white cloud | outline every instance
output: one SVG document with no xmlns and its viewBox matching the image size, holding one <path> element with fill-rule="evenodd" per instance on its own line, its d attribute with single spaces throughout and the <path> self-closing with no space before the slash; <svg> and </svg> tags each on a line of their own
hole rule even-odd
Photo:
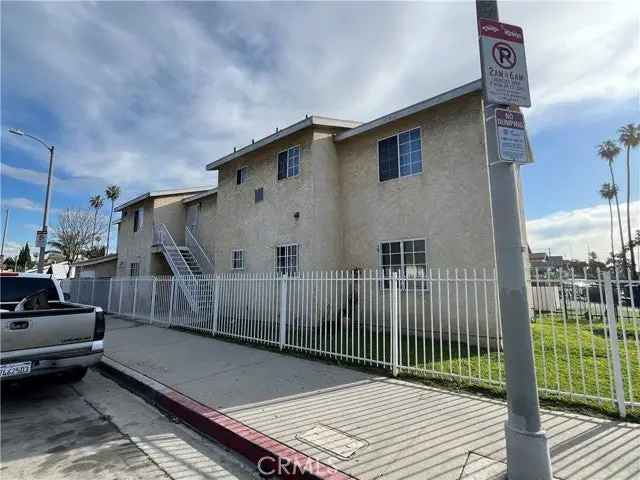
<svg viewBox="0 0 640 480">
<path fill-rule="evenodd" d="M 317 4 L 143 3 L 15 3 L 3 4 L 2 29 L 2 78 L 4 118 L 16 126 L 34 122 L 33 104 L 46 111 L 57 127 L 47 138 L 57 146 L 57 167 L 76 188 L 88 189 L 114 182 L 122 184 L 124 198 L 144 189 L 215 182 L 212 174 L 204 171 L 204 164 L 238 147 L 312 113 L 365 121 L 479 77 L 474 2 L 420 3 Z M 639 58 L 637 54 L 638 2 L 584 3 L 555 2 L 543 9 L 540 3 L 506 2 L 500 6 L 503 20 L 524 25 L 535 108 L 528 115 L 533 128 L 552 120 L 551 110 L 564 104 L 595 99 L 618 100 L 637 96 Z M 12 147 L 32 149 L 28 142 L 11 139 Z M 34 175 L 21 170 L 23 178 Z M 64 188 L 65 180 L 55 182 Z"/>
<path fill-rule="evenodd" d="M 527 230 L 529 245 L 533 251 L 546 251 L 551 248 L 552 254 L 557 254 L 572 258 L 585 258 L 588 250 L 596 252 L 601 259 L 607 259 L 611 250 L 610 219 L 609 204 L 601 204 L 587 208 L 556 212 L 541 218 L 527 221 Z M 616 253 L 620 251 L 620 238 L 615 203 L 613 207 L 614 217 L 614 245 Z M 637 219 L 640 218 L 640 201 L 631 202 L 632 227 L 638 225 Z M 626 216 L 626 205 L 623 201 L 620 206 L 622 219 L 623 235 L 627 243 Z M 632 235 L 636 234 L 633 228 Z"/>
<path fill-rule="evenodd" d="M 12 257 L 16 256 L 24 245 L 14 241 L 9 241 L 8 239 L 5 243 L 3 253 L 5 257 L 5 258 Z M 32 245 L 29 246 L 32 247 Z"/>
<path fill-rule="evenodd" d="M 6 163 L 0 163 L 0 172 L 3 177 L 8 177 L 35 185 L 44 186 L 47 184 L 48 173 L 44 171 L 40 171 L 26 168 L 15 167 Z M 89 188 L 95 188 L 96 184 L 101 185 L 102 181 L 97 176 L 89 177 L 72 177 L 63 179 L 54 175 L 52 178 L 52 191 L 75 192 L 77 193 Z"/>
<path fill-rule="evenodd" d="M 12 198 L 3 198 L 1 202 L 2 204 L 2 208 L 8 208 L 29 211 L 38 212 L 42 212 L 43 208 L 42 205 L 27 198 L 21 197 L 14 197 Z M 52 214 L 58 213 L 61 210 L 57 208 L 50 208 L 49 211 Z"/>
<path fill-rule="evenodd" d="M 29 211 L 42 211 L 42 206 L 31 200 L 26 198 L 20 197 L 10 198 L 2 199 L 3 208 L 11 208 Z"/>
</svg>

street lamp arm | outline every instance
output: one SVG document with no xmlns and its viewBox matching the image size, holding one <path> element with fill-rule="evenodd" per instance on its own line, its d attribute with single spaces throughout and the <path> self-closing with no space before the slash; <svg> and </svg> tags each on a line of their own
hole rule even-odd
<svg viewBox="0 0 640 480">
<path fill-rule="evenodd" d="M 32 139 L 42 144 L 46 148 L 50 151 L 52 150 L 53 146 L 48 145 L 46 142 L 39 138 L 35 136 L 25 132 L 23 135 Z"/>
<path fill-rule="evenodd" d="M 20 136 L 24 136 L 32 139 L 38 142 L 44 146 L 45 146 L 45 148 L 51 152 L 55 148 L 52 146 L 48 145 L 45 141 L 38 137 L 23 131 L 24 130 L 14 128 L 10 128 L 8 131 L 13 134 Z"/>
</svg>

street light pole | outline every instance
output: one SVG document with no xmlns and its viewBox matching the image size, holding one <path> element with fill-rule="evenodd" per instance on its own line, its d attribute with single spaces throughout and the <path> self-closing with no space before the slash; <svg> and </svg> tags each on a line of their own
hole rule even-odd
<svg viewBox="0 0 640 480">
<path fill-rule="evenodd" d="M 6 211 L 4 224 L 3 228 L 2 241 L 0 249 L 0 261 L 4 263 L 4 251 L 5 241 L 8 223 L 9 217 L 9 210 L 7 207 Z"/>
<path fill-rule="evenodd" d="M 54 152 L 55 147 L 53 145 L 49 147 L 49 163 L 47 184 L 43 218 L 42 230 L 44 233 L 46 240 L 48 232 L 48 215 L 51 191 L 52 172 L 53 168 Z M 38 262 L 38 273 L 43 273 L 45 256 L 46 241 L 41 244 Z"/>
<path fill-rule="evenodd" d="M 520 214 L 516 164 L 498 161 L 498 152 L 495 117 L 496 108 L 506 108 L 507 106 L 488 104 L 483 100 L 485 129 L 486 151 L 489 166 L 490 188 L 499 297 L 502 325 L 508 413 L 505 429 L 508 479 L 517 480 L 551 480 L 552 474 L 549 451 L 546 433 L 542 430 L 532 344 L 527 295 L 527 289 L 523 257 L 526 248 L 522 243 L 522 228 Z M 476 0 L 477 18 L 499 21 L 497 1 L 493 0 Z"/>
<path fill-rule="evenodd" d="M 38 267 L 37 269 L 38 273 L 43 273 L 45 256 L 46 241 L 48 226 L 48 213 L 50 200 L 54 153 L 55 148 L 53 145 L 49 145 L 41 139 L 25 132 L 21 130 L 11 128 L 8 132 L 20 136 L 25 136 L 38 142 L 44 146 L 49 152 L 49 160 L 48 175 L 43 216 L 42 231 L 45 236 L 45 242 L 40 246 L 39 250 Z"/>
</svg>

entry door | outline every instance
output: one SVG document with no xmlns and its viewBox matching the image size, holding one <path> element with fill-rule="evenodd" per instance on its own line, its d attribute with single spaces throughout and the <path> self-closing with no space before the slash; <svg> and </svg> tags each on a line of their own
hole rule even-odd
<svg viewBox="0 0 640 480">
<path fill-rule="evenodd" d="M 198 232 L 198 228 L 200 209 L 200 203 L 190 205 L 187 209 L 187 224 L 190 228 L 192 233 L 196 236 Z"/>
</svg>

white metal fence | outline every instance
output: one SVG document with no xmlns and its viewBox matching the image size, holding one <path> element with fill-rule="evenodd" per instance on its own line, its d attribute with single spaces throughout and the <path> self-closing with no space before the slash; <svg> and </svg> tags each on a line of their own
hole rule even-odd
<svg viewBox="0 0 640 480">
<path fill-rule="evenodd" d="M 341 271 L 301 273 L 291 278 L 272 274 L 224 274 L 194 277 L 191 300 L 173 277 L 146 277 L 99 279 L 77 279 L 66 281 L 65 288 L 75 302 L 100 305 L 107 311 L 155 324 L 183 328 L 376 367 L 423 376 L 434 376 L 501 387 L 505 380 L 497 286 L 495 272 L 458 269 L 429 271 L 425 278 L 407 278 L 378 271 Z M 578 278 L 572 273 L 534 274 L 531 279 L 532 331 L 538 385 L 542 393 L 616 406 L 623 417 L 627 407 L 640 408 L 640 307 L 640 282 L 624 280 L 599 272 L 592 278 Z"/>
</svg>

